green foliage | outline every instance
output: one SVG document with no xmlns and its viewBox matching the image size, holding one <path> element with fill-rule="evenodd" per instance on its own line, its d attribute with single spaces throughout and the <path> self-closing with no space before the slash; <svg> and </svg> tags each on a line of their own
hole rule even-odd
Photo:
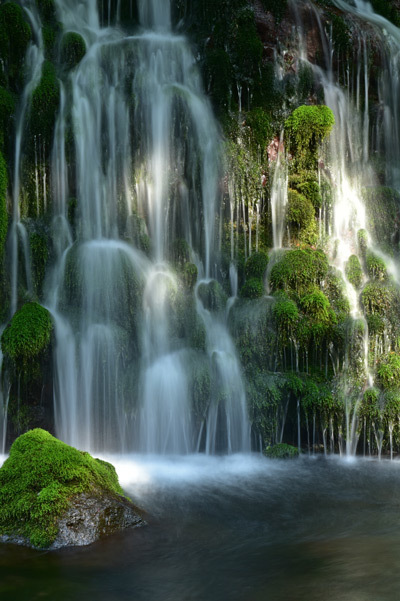
<svg viewBox="0 0 400 601">
<path fill-rule="evenodd" d="M 356 255 L 351 255 L 348 260 L 345 266 L 345 273 L 348 280 L 353 286 L 357 289 L 361 288 L 363 277 L 363 273 L 361 265 L 359 260 Z"/>
<path fill-rule="evenodd" d="M 285 123 L 285 138 L 288 148 L 288 150 L 292 157 L 292 165 L 293 171 L 297 172 L 302 169 L 316 169 L 318 146 L 322 141 L 330 132 L 335 122 L 333 114 L 329 107 L 322 105 L 303 105 L 294 110 Z"/>
<path fill-rule="evenodd" d="M 295 227 L 298 228 L 298 240 L 302 243 L 312 245 L 316 244 L 318 238 L 317 231 L 317 227 L 315 217 L 315 210 L 310 200 L 295 190 L 289 190 L 288 193 L 287 219 L 289 223 L 291 231 L 292 232 Z"/>
<path fill-rule="evenodd" d="M 325 282 L 324 289 L 337 316 L 339 321 L 342 321 L 347 318 L 350 312 L 350 304 L 348 299 L 346 296 L 345 284 L 341 273 L 337 270 L 330 268 L 326 277 Z"/>
<path fill-rule="evenodd" d="M 262 108 L 257 107 L 247 112 L 245 116 L 245 123 L 250 128 L 252 141 L 256 148 L 265 149 L 272 137 L 273 131 L 268 113 Z"/>
<path fill-rule="evenodd" d="M 400 354 L 394 352 L 390 352 L 380 358 L 378 365 L 377 372 L 380 384 L 386 389 L 390 389 L 394 388 L 399 389 L 400 387 Z"/>
<path fill-rule="evenodd" d="M 81 61 L 84 56 L 86 52 L 86 45 L 84 40 L 81 35 L 75 32 L 68 32 L 64 34 L 61 43 L 61 59 L 62 63 L 66 65 L 68 69 L 72 69 Z"/>
<path fill-rule="evenodd" d="M 368 331 L 370 336 L 382 335 L 384 333 L 385 325 L 385 320 L 381 315 L 377 314 L 368 314 L 367 317 Z"/>
<path fill-rule="evenodd" d="M 268 265 L 268 256 L 263 252 L 256 252 L 251 255 L 246 262 L 245 267 L 245 272 L 246 278 L 263 278 L 263 277 Z"/>
<path fill-rule="evenodd" d="M 383 281 L 387 279 L 387 272 L 386 265 L 383 259 L 376 255 L 372 251 L 368 250 L 366 253 L 366 266 L 368 274 L 371 278 L 376 280 Z"/>
<path fill-rule="evenodd" d="M 317 321 L 322 322 L 326 322 L 331 318 L 330 311 L 330 305 L 329 300 L 321 290 L 315 289 L 314 291 L 301 297 L 300 302 L 301 307 L 305 313 Z"/>
<path fill-rule="evenodd" d="M 300 171 L 299 173 L 291 174 L 289 181 L 289 187 L 293 190 L 295 190 L 307 198 L 316 210 L 322 207 L 322 197 L 320 187 L 316 178 L 316 175 L 314 171 Z"/>
<path fill-rule="evenodd" d="M 345 54 L 349 53 L 351 49 L 352 37 L 351 31 L 349 27 L 343 18 L 343 17 L 338 15 L 332 12 L 329 17 L 332 24 L 332 39 L 333 45 L 337 53 Z"/>
<path fill-rule="evenodd" d="M 326 256 L 321 250 L 302 249 L 304 250 L 293 250 L 287 251 L 282 259 L 272 268 L 271 273 L 270 280 L 273 290 L 285 290 L 289 295 L 296 298 L 305 294 L 313 290 L 316 284 L 318 287 L 326 277 L 328 270 L 328 261 Z"/>
<path fill-rule="evenodd" d="M 240 292 L 240 296 L 243 298 L 254 299 L 262 297 L 264 294 L 264 286 L 261 278 L 253 277 L 247 279 L 243 286 L 241 287 Z"/>
<path fill-rule="evenodd" d="M 49 547 L 57 535 L 57 521 L 68 508 L 74 496 L 84 492 L 99 497 L 106 493 L 118 497 L 123 495 L 114 467 L 110 464 L 91 457 L 88 453 L 82 452 L 58 440 L 42 429 L 34 429 L 19 437 L 12 445 L 9 456 L 0 470 L 0 534 L 20 535 L 27 539 L 36 547 Z"/>
<path fill-rule="evenodd" d="M 40 14 L 43 21 L 56 21 L 56 8 L 54 0 L 36 0 L 36 4 Z"/>
<path fill-rule="evenodd" d="M 235 74 L 239 81 L 244 82 L 248 81 L 249 77 L 249 73 L 253 73 L 257 68 L 261 61 L 263 46 L 256 29 L 253 10 L 247 6 L 238 14 L 235 26 L 232 32 L 232 47 L 233 67 Z"/>
<path fill-rule="evenodd" d="M 272 446 L 267 447 L 264 453 L 268 458 L 275 459 L 293 459 L 299 457 L 299 452 L 298 448 L 288 444 L 283 443 L 279 443 Z"/>
<path fill-rule="evenodd" d="M 357 239 L 358 245 L 362 254 L 365 254 L 366 251 L 368 246 L 368 235 L 366 230 L 364 229 L 360 229 L 357 233 Z"/>
<path fill-rule="evenodd" d="M 179 239 L 174 240 L 171 246 L 171 259 L 174 264 L 183 266 L 182 265 L 190 260 L 190 249 L 188 244 L 186 240 L 182 238 L 177 238 Z"/>
<path fill-rule="evenodd" d="M 219 283 L 215 280 L 211 280 L 210 282 L 206 283 L 203 282 L 198 285 L 197 293 L 205 309 L 214 312 L 219 312 L 225 309 L 227 297 L 223 289 Z"/>
<path fill-rule="evenodd" d="M 46 60 L 43 64 L 41 80 L 32 95 L 32 101 L 30 119 L 30 130 L 31 136 L 37 136 L 41 135 L 45 141 L 47 148 L 50 148 L 51 144 L 57 111 L 59 106 L 60 96 L 59 84 L 56 75 L 54 65 Z"/>
<path fill-rule="evenodd" d="M 379 390 L 376 388 L 369 388 L 364 392 L 359 412 L 360 417 L 363 417 L 369 420 L 374 421 L 379 418 L 379 406 L 378 402 L 379 398 Z"/>
<path fill-rule="evenodd" d="M 7 202 L 7 188 L 8 184 L 7 169 L 6 163 L 3 156 L 0 151 L 0 267 L 2 264 L 5 243 L 7 234 L 8 225 Z"/>
<path fill-rule="evenodd" d="M 8 90 L 0 85 L 0 146 L 4 146 L 5 144 L 8 129 L 10 124 L 11 118 L 14 113 L 15 107 L 15 103 L 14 98 Z"/>
<path fill-rule="evenodd" d="M 15 91 L 19 91 L 22 86 L 23 78 L 23 63 L 27 47 L 31 37 L 31 28 L 25 20 L 23 11 L 17 3 L 13 2 L 5 2 L 0 5 L 0 54 L 3 64 L 3 68 L 11 88 Z"/>
<path fill-rule="evenodd" d="M 184 265 L 182 272 L 182 279 L 184 284 L 189 290 L 193 289 L 196 283 L 198 275 L 198 270 L 195 264 L 187 262 Z"/>
<path fill-rule="evenodd" d="M 299 311 L 297 306 L 295 302 L 287 298 L 281 297 L 280 299 L 279 296 L 277 301 L 273 307 L 273 314 L 277 322 L 279 327 L 284 330 L 289 330 L 295 327 L 298 321 L 299 317 Z"/>
<path fill-rule="evenodd" d="M 10 323 L 3 332 L 1 339 L 2 352 L 16 362 L 22 361 L 23 365 L 27 365 L 31 359 L 36 357 L 44 352 L 49 345 L 53 326 L 49 312 L 43 307 L 36 302 L 27 303 L 18 311 L 14 315 Z"/>
<path fill-rule="evenodd" d="M 392 296 L 390 291 L 386 286 L 379 282 L 369 282 L 364 288 L 361 295 L 362 304 L 367 315 L 372 314 L 376 314 L 384 316 L 390 305 Z"/>
</svg>

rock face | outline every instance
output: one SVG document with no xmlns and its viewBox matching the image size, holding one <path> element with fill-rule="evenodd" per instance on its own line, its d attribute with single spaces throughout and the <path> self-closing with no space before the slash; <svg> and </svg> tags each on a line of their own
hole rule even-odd
<svg viewBox="0 0 400 601">
<path fill-rule="evenodd" d="M 123 493 L 113 466 L 65 444 L 43 430 L 35 429 L 19 437 L 11 447 L 9 457 L 0 470 L 0 541 L 40 548 L 55 549 L 67 546 L 83 546 L 123 529 L 145 525 L 138 509 Z"/>
<path fill-rule="evenodd" d="M 124 529 L 140 526 L 145 523 L 137 513 L 135 506 L 124 498 L 118 499 L 111 497 L 95 497 L 83 493 L 72 500 L 70 507 L 58 522 L 58 534 L 50 548 L 54 549 L 69 546 L 82 546 L 90 544 L 99 539 Z"/>
</svg>

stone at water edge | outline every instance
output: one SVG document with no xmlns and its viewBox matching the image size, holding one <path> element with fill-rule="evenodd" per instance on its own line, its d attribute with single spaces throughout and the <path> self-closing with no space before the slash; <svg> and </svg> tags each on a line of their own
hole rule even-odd
<svg viewBox="0 0 400 601">
<path fill-rule="evenodd" d="M 34 429 L 20 436 L 12 445 L 9 456 L 0 469 L 0 541 L 21 544 L 37 548 L 55 548 L 87 545 L 103 537 L 124 529 L 144 525 L 139 509 L 125 496 L 119 484 L 115 468 L 110 464 L 67 445 L 41 429 Z"/>
</svg>

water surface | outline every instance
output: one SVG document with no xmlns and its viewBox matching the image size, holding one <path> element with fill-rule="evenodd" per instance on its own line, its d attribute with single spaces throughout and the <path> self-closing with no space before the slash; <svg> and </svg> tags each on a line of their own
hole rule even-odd
<svg viewBox="0 0 400 601">
<path fill-rule="evenodd" d="M 139 505 L 147 510 L 148 527 L 126 532 L 88 547 L 51 552 L 40 552 L 7 545 L 0 546 L 0 598 L 16 600 L 57 599 L 61 601 L 73 601 L 84 598 L 102 601 L 224 601 L 375 601 L 394 601 L 400 598 L 400 462 L 358 460 L 349 462 L 335 458 L 300 459 L 288 462 L 267 460 L 260 457 L 233 456 L 225 458 L 198 456 L 166 459 L 137 457 L 113 458 L 123 486 Z"/>
</svg>

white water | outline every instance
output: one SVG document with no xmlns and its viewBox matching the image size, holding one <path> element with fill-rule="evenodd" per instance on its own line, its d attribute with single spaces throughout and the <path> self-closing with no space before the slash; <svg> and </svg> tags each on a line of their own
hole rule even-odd
<svg viewBox="0 0 400 601">
<path fill-rule="evenodd" d="M 185 38 L 172 32 L 169 2 L 159 0 L 139 1 L 139 17 L 142 28 L 136 35 L 125 35 L 118 27 L 101 28 L 95 0 L 77 5 L 71 0 L 56 0 L 58 15 L 66 30 L 78 31 L 86 41 L 87 53 L 78 66 L 69 73 L 69 82 L 61 84 L 61 106 L 56 125 L 52 161 L 53 190 L 56 197 L 53 229 L 57 260 L 47 288 L 47 304 L 55 323 L 55 410 L 57 435 L 68 443 L 86 449 L 124 451 L 135 448 L 148 453 L 191 453 L 198 447 L 201 424 L 195 423 L 189 401 L 189 366 L 191 351 L 170 334 L 180 282 L 166 262 L 175 239 L 185 239 L 200 273 L 208 277 L 215 271 L 214 224 L 218 203 L 219 133 L 190 48 Z M 226 327 L 216 324 L 221 333 L 219 345 L 208 349 L 211 370 L 218 352 L 218 373 L 222 376 L 227 418 L 221 423 L 211 398 L 203 445 L 207 452 L 215 452 L 219 436 L 227 442 L 217 450 L 226 452 L 251 450 L 245 395 L 238 362 Z M 71 108 L 76 156 L 76 183 L 68 181 L 65 143 L 69 104 Z M 151 239 L 151 260 L 123 239 L 131 231 L 129 226 Z M 76 242 L 67 220 L 67 200 L 72 188 L 77 197 Z M 214 330 L 213 316 L 207 316 L 208 331 Z M 234 371 L 233 385 L 228 383 Z"/>
</svg>

